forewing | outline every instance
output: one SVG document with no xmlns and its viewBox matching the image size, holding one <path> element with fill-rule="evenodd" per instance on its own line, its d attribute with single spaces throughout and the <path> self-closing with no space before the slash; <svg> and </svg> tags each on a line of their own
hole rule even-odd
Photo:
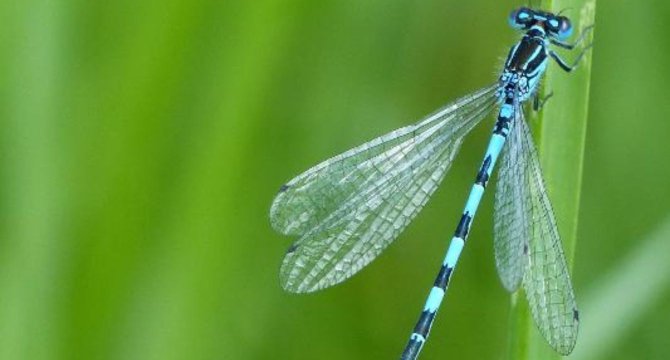
<svg viewBox="0 0 670 360">
<path fill-rule="evenodd" d="M 444 137 L 445 133 L 450 133 L 451 138 L 461 136 L 468 131 L 473 119 L 466 117 L 471 115 L 481 107 L 490 106 L 496 87 L 491 86 L 449 104 L 417 123 L 396 130 L 374 139 L 327 160 L 311 168 L 282 186 L 271 207 L 270 216 L 271 224 L 276 231 L 288 235 L 303 235 L 322 224 L 325 219 L 344 206 L 363 189 L 374 185 L 374 181 L 383 176 L 386 167 L 395 162 L 407 163 L 402 159 L 408 155 L 404 153 L 426 145 L 414 143 L 421 139 L 427 144 L 424 134 L 430 134 L 434 137 Z"/>
<path fill-rule="evenodd" d="M 495 86 L 454 102 L 419 123 L 399 129 L 328 160 L 307 171 L 283 186 L 272 205 L 271 221 L 277 231 L 301 236 L 289 249 L 281 267 L 281 282 L 286 290 L 294 292 L 309 292 L 336 284 L 351 276 L 371 261 L 394 240 L 425 204 L 443 178 L 460 146 L 463 137 L 488 113 L 495 102 Z"/>
<path fill-rule="evenodd" d="M 531 199 L 529 184 L 528 155 L 523 146 L 522 128 L 518 123 L 519 117 L 515 117 L 511 126 L 506 145 L 503 149 L 501 164 L 498 174 L 497 189 L 495 196 L 494 227 L 494 240 L 495 258 L 499 276 L 504 287 L 511 292 L 516 291 L 520 284 L 528 263 L 528 244 L 532 228 Z"/>
<path fill-rule="evenodd" d="M 530 131 L 523 117 L 523 113 L 519 111 L 519 120 L 516 125 L 521 129 L 523 150 L 528 158 L 528 187 L 530 194 L 530 201 L 532 220 L 528 268 L 523 277 L 523 286 L 535 322 L 543 336 L 556 351 L 563 355 L 569 354 L 574 347 L 578 333 L 579 317 L 573 290 L 554 215 L 543 180 L 539 161 Z"/>
</svg>

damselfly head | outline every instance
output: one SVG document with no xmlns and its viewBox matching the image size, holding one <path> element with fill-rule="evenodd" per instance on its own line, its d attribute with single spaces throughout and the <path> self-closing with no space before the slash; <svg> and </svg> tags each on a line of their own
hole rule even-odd
<svg viewBox="0 0 670 360">
<path fill-rule="evenodd" d="M 572 26 L 570 21 L 567 17 L 546 12 L 533 10 L 526 7 L 522 7 L 512 11 L 509 16 L 508 20 L 511 27 L 521 30 L 528 30 L 537 25 L 545 29 L 545 30 L 550 37 L 554 37 L 560 40 L 567 39 L 572 33 Z"/>
</svg>

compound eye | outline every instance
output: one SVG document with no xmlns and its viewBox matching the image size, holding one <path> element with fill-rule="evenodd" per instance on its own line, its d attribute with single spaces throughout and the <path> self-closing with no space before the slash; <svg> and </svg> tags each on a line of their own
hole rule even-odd
<svg viewBox="0 0 670 360">
<path fill-rule="evenodd" d="M 546 21 L 546 25 L 549 31 L 556 33 L 558 33 L 561 22 L 558 18 L 550 18 Z"/>
<path fill-rule="evenodd" d="M 572 34 L 573 30 L 570 20 L 566 17 L 560 17 L 556 20 L 558 20 L 558 26 L 556 32 L 557 36 L 560 40 L 564 40 L 568 38 Z"/>
<path fill-rule="evenodd" d="M 529 24 L 533 22 L 534 18 L 534 14 L 531 9 L 525 8 L 521 8 L 514 10 L 510 13 L 509 18 L 509 22 L 510 26 L 514 28 L 519 29 L 527 28 Z"/>
</svg>

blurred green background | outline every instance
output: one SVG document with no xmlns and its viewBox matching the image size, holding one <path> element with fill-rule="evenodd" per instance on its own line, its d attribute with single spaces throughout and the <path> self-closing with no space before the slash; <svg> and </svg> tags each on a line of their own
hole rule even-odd
<svg viewBox="0 0 670 360">
<path fill-rule="evenodd" d="M 0 359 L 384 359 L 397 357 L 423 303 L 463 203 L 491 126 L 483 125 L 471 135 L 446 180 L 422 214 L 376 262 L 344 284 L 313 295 L 299 296 L 284 293 L 278 283 L 278 267 L 291 240 L 272 232 L 268 219 L 269 204 L 280 185 L 315 163 L 380 134 L 413 121 L 450 100 L 494 81 L 502 58 L 517 35 L 507 25 L 507 13 L 521 1 L 405 0 L 328 1 L 298 0 L 221 1 L 154 0 L 82 1 L 2 0 L 0 12 Z M 591 348 L 590 359 L 666 358 L 670 350 L 670 268 L 640 267 L 615 297 L 602 288 L 619 280 L 617 273 L 641 247 L 670 212 L 669 117 L 670 42 L 666 42 L 670 2 L 652 0 L 643 2 L 605 1 L 598 2 L 583 190 L 573 276 L 584 329 L 576 350 L 602 333 L 611 337 Z M 495 274 L 492 246 L 492 195 L 488 195 L 422 359 L 502 359 L 508 343 L 509 298 Z M 665 262 L 670 252 L 652 251 L 643 263 Z M 612 304 L 601 317 L 590 316 L 588 308 L 603 310 L 603 298 Z"/>
</svg>

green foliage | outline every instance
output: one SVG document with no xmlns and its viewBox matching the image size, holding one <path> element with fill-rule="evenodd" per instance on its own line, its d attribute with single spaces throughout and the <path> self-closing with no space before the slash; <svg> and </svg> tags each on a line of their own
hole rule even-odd
<svg viewBox="0 0 670 360">
<path fill-rule="evenodd" d="M 666 256 L 670 251 L 670 217 L 666 217 L 657 228 L 641 240 L 638 247 L 622 258 L 619 266 L 600 276 L 601 281 L 588 292 L 584 294 L 583 310 L 590 315 L 590 321 L 583 325 L 581 346 L 572 354 L 575 360 L 605 358 L 612 349 L 609 344 L 617 343 L 629 336 L 632 328 L 646 316 L 652 316 L 657 313 L 658 303 L 662 302 L 670 282 L 670 264 Z M 635 296 L 630 295 L 631 289 L 635 289 Z"/>
</svg>

